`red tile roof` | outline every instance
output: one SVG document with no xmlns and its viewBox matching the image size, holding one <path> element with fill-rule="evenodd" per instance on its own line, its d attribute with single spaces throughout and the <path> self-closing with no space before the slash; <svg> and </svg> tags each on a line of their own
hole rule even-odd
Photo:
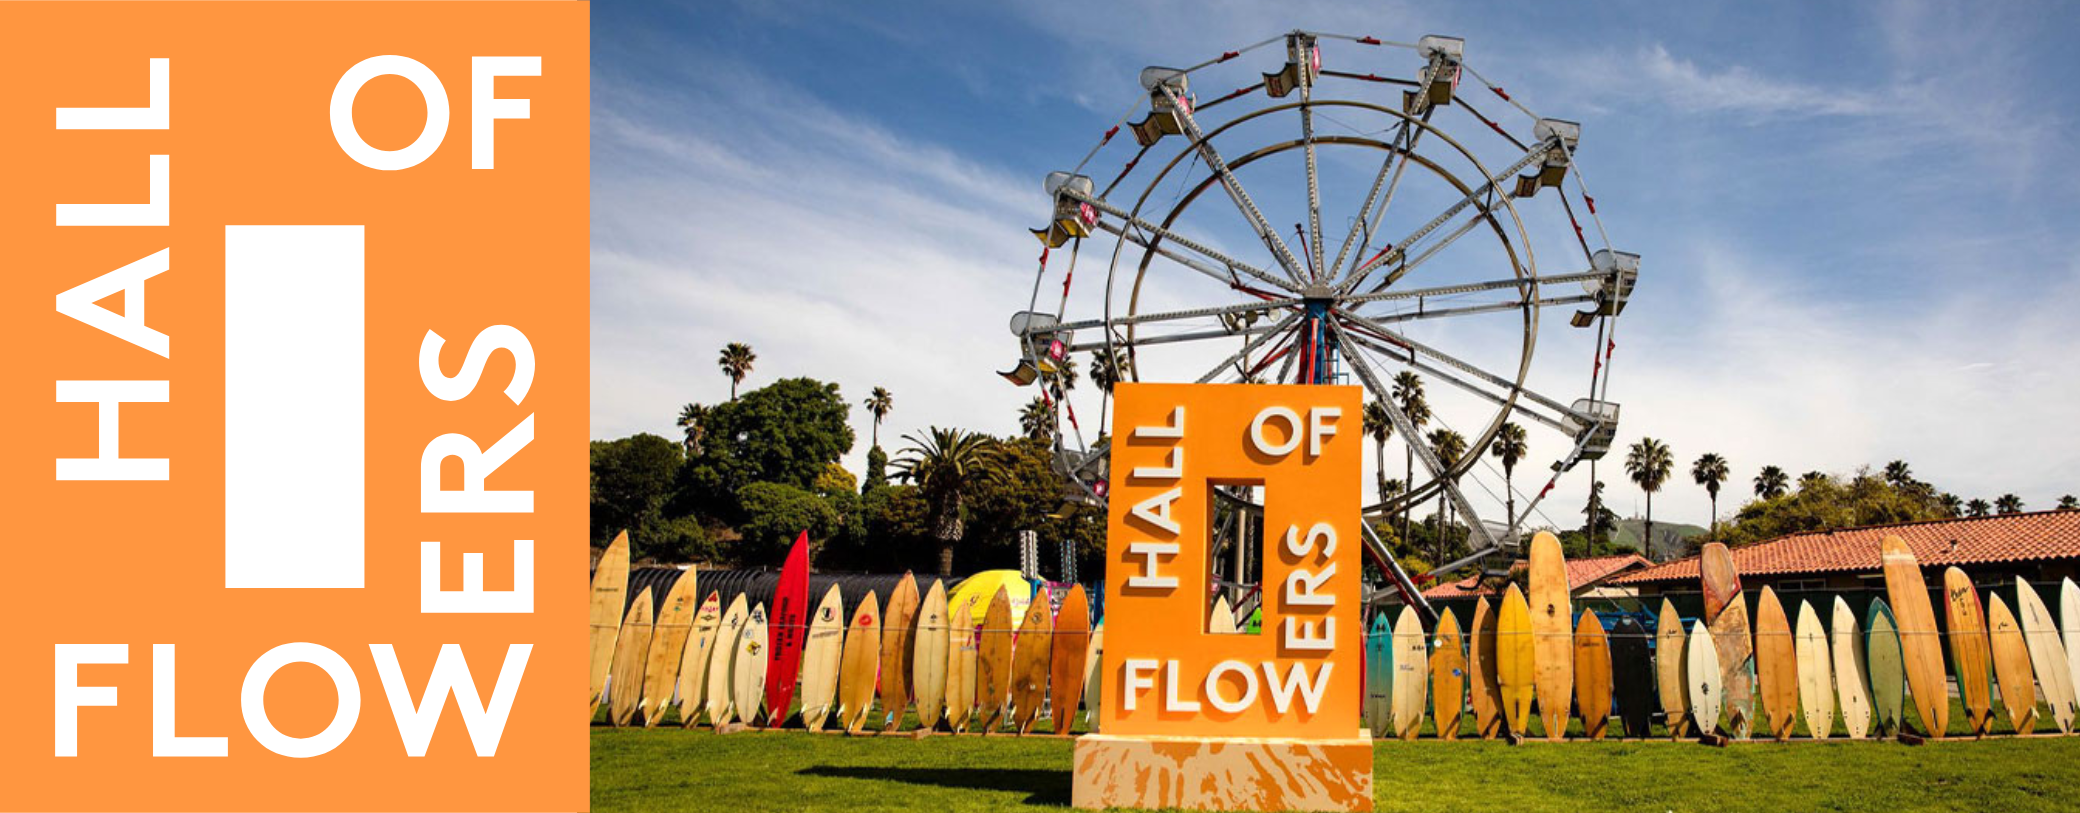
<svg viewBox="0 0 2080 813">
<path fill-rule="evenodd" d="M 1798 533 L 1731 550 L 1736 570 L 1743 574 L 1797 574 L 1880 570 L 1880 540 L 1895 535 L 1906 541 L 1923 567 L 2080 558 L 2080 512 L 2066 510 L 1894 524 Z M 1613 583 L 1695 582 L 1700 578 L 1696 556 L 1621 575 Z"/>
<path fill-rule="evenodd" d="M 1650 567 L 1652 563 L 1637 553 L 1623 555 L 1566 560 L 1566 567 L 1571 590 L 1578 591 L 1605 581 L 1612 576 L 1635 568 Z M 1468 598 L 1497 595 L 1495 589 L 1480 587 L 1480 575 L 1440 584 L 1422 591 L 1424 596 L 1431 599 Z M 1519 561 L 1512 566 L 1513 571 L 1527 566 L 1525 562 Z"/>
</svg>

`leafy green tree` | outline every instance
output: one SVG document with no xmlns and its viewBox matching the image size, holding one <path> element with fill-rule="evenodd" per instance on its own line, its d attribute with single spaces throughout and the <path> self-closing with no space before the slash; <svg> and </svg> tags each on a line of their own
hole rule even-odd
<svg viewBox="0 0 2080 813">
<path fill-rule="evenodd" d="M 676 513 L 704 512 L 714 516 L 734 516 L 734 494 L 753 482 L 773 482 L 808 490 L 828 463 L 835 462 L 853 446 L 854 434 L 848 423 L 849 407 L 836 385 L 805 378 L 789 378 L 742 394 L 741 398 L 711 407 L 706 422 L 708 430 L 702 453 L 688 462 Z"/>
<path fill-rule="evenodd" d="M 934 536 L 940 544 L 939 574 L 951 576 L 955 550 L 964 537 L 965 500 L 975 489 L 1002 476 L 995 441 L 986 435 L 957 429 L 931 427 L 925 435 L 904 435 L 909 444 L 895 462 L 897 471 L 904 480 L 917 485 L 933 513 Z"/>
<path fill-rule="evenodd" d="M 676 550 L 678 537 L 690 532 L 683 528 L 669 532 L 664 509 L 672 491 L 673 481 L 685 458 L 680 445 L 660 436 L 645 433 L 610 441 L 592 441 L 590 453 L 591 485 L 590 533 L 594 544 L 603 544 L 624 529 L 630 533 L 631 557 L 638 560 L 678 555 L 689 552 Z"/>
<path fill-rule="evenodd" d="M 1995 500 L 1995 509 L 2000 515 L 2015 514 L 2022 512 L 2024 504 L 2020 497 L 2012 493 L 2005 493 Z"/>
<path fill-rule="evenodd" d="M 1528 444 L 1525 429 L 1513 422 L 1505 422 L 1499 429 L 1495 439 L 1490 446 L 1490 454 L 1500 460 L 1505 475 L 1506 523 L 1513 531 L 1519 522 L 1514 507 L 1514 497 L 1513 476 L 1514 468 L 1528 453 Z"/>
<path fill-rule="evenodd" d="M 1806 480 L 1798 491 L 1770 499 L 1756 499 L 1741 508 L 1730 522 L 1712 537 L 1735 547 L 1794 533 L 1948 518 L 1949 513 L 1939 501 L 1922 496 L 1912 483 L 1903 488 L 1872 476 L 1858 476 L 1847 481 L 1825 475 Z M 1698 543 L 1704 538 L 1696 537 L 1691 543 Z"/>
<path fill-rule="evenodd" d="M 738 387 L 753 369 L 757 356 L 748 344 L 731 342 L 721 351 L 717 362 L 719 367 L 731 381 L 731 400 L 736 401 Z"/>
<path fill-rule="evenodd" d="M 870 448 L 867 454 L 867 464 L 866 475 L 862 485 L 862 495 L 879 488 L 888 486 L 887 469 L 889 461 L 887 454 L 876 444 Z"/>
<path fill-rule="evenodd" d="M 864 402 L 864 406 L 872 416 L 872 423 L 870 447 L 878 447 L 878 429 L 885 418 L 892 410 L 893 402 L 891 393 L 884 387 L 876 386 L 871 391 L 869 396 Z"/>
<path fill-rule="evenodd" d="M 1716 453 L 1706 453 L 1694 461 L 1691 473 L 1694 481 L 1707 490 L 1711 505 L 1711 516 L 1710 529 L 1716 531 L 1718 520 L 1716 505 L 1718 496 L 1722 485 L 1730 475 L 1728 463 L 1724 458 Z"/>
<path fill-rule="evenodd" d="M 812 546 L 835 536 L 842 528 L 843 519 L 828 497 L 792 485 L 770 482 L 755 482 L 740 488 L 735 496 L 744 518 L 735 528 L 741 537 L 730 552 L 737 562 L 749 566 L 777 566 L 797 536 L 806 531 L 812 540 Z"/>
<path fill-rule="evenodd" d="M 1653 534 L 1652 505 L 1653 495 L 1660 490 L 1672 473 L 1673 461 L 1672 454 L 1667 445 L 1653 438 L 1642 438 L 1629 449 L 1624 465 L 1629 478 L 1646 494 L 1646 506 L 1642 545 L 1650 553 L 1653 549 Z"/>
<path fill-rule="evenodd" d="M 1807 472 L 1799 476 L 1798 483 L 1799 490 L 1803 490 L 1815 484 L 1830 481 L 1832 478 L 1825 473 L 1816 470 Z"/>
<path fill-rule="evenodd" d="M 1768 465 L 1763 467 L 1753 481 L 1754 495 L 1763 500 L 1777 499 L 1787 493 L 1789 484 L 1786 472 L 1778 466 Z"/>
<path fill-rule="evenodd" d="M 1041 542 L 1045 572 L 1052 572 L 1060 543 L 1068 542 L 1083 574 L 1101 573 L 1104 556 L 1105 520 L 1102 510 L 1064 500 L 1067 483 L 1054 469 L 1051 442 L 1026 438 L 1009 438 L 996 441 L 994 467 L 999 475 L 981 479 L 966 496 L 966 519 L 960 553 L 963 572 L 997 568 L 1013 568 L 1018 565 L 1017 533 L 1024 530 L 1034 531 Z"/>
</svg>

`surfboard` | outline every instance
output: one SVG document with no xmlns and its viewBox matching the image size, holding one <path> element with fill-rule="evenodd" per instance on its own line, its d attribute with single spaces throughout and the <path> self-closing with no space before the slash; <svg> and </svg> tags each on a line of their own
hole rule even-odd
<svg viewBox="0 0 2080 813">
<path fill-rule="evenodd" d="M 843 644 L 839 685 L 839 724 L 849 734 L 859 734 L 869 719 L 874 697 L 881 650 L 881 624 L 877 595 L 869 590 L 849 618 Z"/>
<path fill-rule="evenodd" d="M 732 692 L 733 714 L 747 726 L 756 724 L 760 718 L 766 694 L 769 643 L 766 605 L 762 602 L 754 607 L 737 641 L 737 652 L 733 659 Z M 769 718 L 785 713 L 778 710 L 766 709 L 768 725 L 778 725 Z"/>
<path fill-rule="evenodd" d="M 628 726 L 637 712 L 640 701 L 644 670 L 653 629 L 654 609 L 649 590 L 645 588 L 629 608 L 619 635 L 610 680 L 610 720 L 614 726 Z"/>
<path fill-rule="evenodd" d="M 2069 681 L 2080 693 L 2080 586 L 2071 578 L 2064 578 L 2061 587 L 2061 618 L 2067 620 L 2063 630 L 2063 641 L 2068 663 Z"/>
<path fill-rule="evenodd" d="M 1871 691 L 1876 730 L 1882 736 L 1891 736 L 1903 730 L 1905 682 L 1904 655 L 1891 609 L 1882 598 L 1874 598 L 1866 616 L 1867 677 Z"/>
<path fill-rule="evenodd" d="M 1465 714 L 1465 687 L 1467 680 L 1467 672 L 1459 625 L 1455 616 L 1448 607 L 1439 610 L 1439 619 L 1430 660 L 1432 709 L 1438 737 L 1447 740 L 1456 740 Z"/>
<path fill-rule="evenodd" d="M 1102 700 L 1103 654 L 1103 638 L 1104 630 L 1102 620 L 1093 631 L 1087 646 L 1085 666 L 1083 697 L 1087 733 L 1098 733 Z"/>
<path fill-rule="evenodd" d="M 1881 553 L 1888 595 L 1898 629 L 1908 685 L 1916 708 L 1928 736 L 1941 739 L 1947 732 L 1948 692 L 1943 666 L 1941 639 L 1925 582 L 1917 560 L 1908 545 L 1897 536 L 1887 536 L 1881 542 Z"/>
<path fill-rule="evenodd" d="M 1425 633 L 1419 616 L 1411 606 L 1404 606 L 1395 621 L 1392 637 L 1394 668 L 1392 695 L 1394 734 L 1404 740 L 1414 740 L 1419 733 L 1424 714 L 1429 674 Z"/>
<path fill-rule="evenodd" d="M 682 652 L 676 683 L 677 705 L 680 723 L 684 728 L 693 726 L 703 710 L 707 670 L 723 612 L 719 592 L 711 590 L 696 611 L 688 644 Z"/>
<path fill-rule="evenodd" d="M 809 543 L 804 531 L 795 540 L 784 562 L 772 601 L 767 632 L 768 640 L 764 702 L 771 728 L 785 724 L 796 694 L 809 626 Z"/>
<path fill-rule="evenodd" d="M 2003 703 L 2015 733 L 2022 735 L 2034 734 L 2037 711 L 2035 679 L 2025 638 L 2018 621 L 1996 592 L 1989 597 L 1989 642 L 1990 656 Z"/>
<path fill-rule="evenodd" d="M 655 622 L 652 640 L 648 651 L 638 712 L 646 728 L 656 727 L 673 697 L 678 670 L 693 627 L 699 595 L 696 590 L 697 574 L 690 569 L 675 581 L 667 593 Z"/>
<path fill-rule="evenodd" d="M 1664 598 L 1657 621 L 1656 646 L 1656 665 L 1657 687 L 1665 725 L 1671 738 L 1681 738 L 1690 728 L 1687 645 L 1688 636 L 1673 603 Z"/>
<path fill-rule="evenodd" d="M 1531 544 L 1529 574 L 1529 604 L 1534 653 L 1535 680 L 1541 720 L 1548 740 L 1558 741 L 1564 738 L 1573 697 L 1572 616 L 1569 585 L 1564 558 L 1558 538 L 1549 532 L 1541 531 L 1535 534 Z"/>
<path fill-rule="evenodd" d="M 945 712 L 949 730 L 956 733 L 964 732 L 973 716 L 976 692 L 977 646 L 974 617 L 970 606 L 976 599 L 972 596 L 963 600 L 961 605 L 949 612 L 949 645 L 946 660 L 946 673 Z"/>
<path fill-rule="evenodd" d="M 1856 617 L 1845 600 L 1837 595 L 1833 609 L 1833 624 L 1831 632 L 1831 647 L 1838 701 L 1844 728 L 1850 739 L 1868 738 L 1871 722 L 1871 706 L 1866 652 Z"/>
<path fill-rule="evenodd" d="M 841 588 L 833 583 L 826 592 L 811 617 L 802 659 L 801 698 L 803 724 L 811 731 L 821 731 L 834 709 L 843 653 L 844 634 L 846 626 Z"/>
<path fill-rule="evenodd" d="M 1050 672 L 1052 729 L 1055 734 L 1070 734 L 1082 695 L 1089 638 L 1089 607 L 1084 588 L 1078 583 L 1066 595 L 1054 621 Z"/>
<path fill-rule="evenodd" d="M 1509 732 L 1518 737 L 1528 736 L 1535 681 L 1535 661 L 1529 605 L 1518 586 L 1513 583 L 1507 589 L 1498 615 L 1496 639 L 1498 684 L 1502 710 Z"/>
<path fill-rule="evenodd" d="M 914 577 L 907 572 L 891 593 L 884 609 L 881 624 L 881 647 L 879 671 L 879 694 L 882 716 L 880 723 L 883 730 L 892 731 L 900 727 L 910 698 L 910 679 L 914 658 L 915 624 L 919 603 L 919 595 Z"/>
<path fill-rule="evenodd" d="M 1011 696 L 1015 731 L 1021 735 L 1028 733 L 1042 705 L 1046 702 L 1051 663 L 1053 630 L 1050 609 L 1051 599 L 1044 587 L 1033 599 L 1014 639 Z"/>
<path fill-rule="evenodd" d="M 1798 684 L 1801 708 L 1809 736 L 1816 740 L 1831 737 L 1834 727 L 1835 701 L 1835 678 L 1832 667 L 1832 660 L 1826 632 L 1810 602 L 1802 601 L 1795 631 Z"/>
<path fill-rule="evenodd" d="M 706 685 L 703 692 L 706 710 L 711 726 L 719 728 L 735 718 L 731 686 L 734 658 L 743 627 L 749 620 L 750 608 L 744 593 L 738 593 L 728 606 L 716 631 L 706 675 Z"/>
<path fill-rule="evenodd" d="M 1705 607 L 1704 620 L 1709 623 L 1717 618 L 1734 597 L 1741 593 L 1742 586 L 1729 550 L 1723 543 L 1714 542 L 1703 545 L 1699 557 L 1700 576 Z"/>
<path fill-rule="evenodd" d="M 911 684 L 916 703 L 920 731 L 931 731 L 935 729 L 944 711 L 948 679 L 947 669 L 951 639 L 943 580 L 934 579 L 919 607 L 912 663 Z"/>
<path fill-rule="evenodd" d="M 1595 612 L 1583 611 L 1574 634 L 1573 668 L 1576 705 L 1583 720 L 1585 735 L 1592 740 L 1602 740 L 1607 733 L 1612 702 L 1612 661 L 1608 636 Z"/>
<path fill-rule="evenodd" d="M 1720 669 L 1720 705 L 1724 715 L 1727 733 L 1737 738 L 1747 739 L 1755 720 L 1754 705 L 1754 653 L 1746 601 L 1743 595 L 1736 594 L 1727 603 L 1716 620 L 1710 626 Z"/>
<path fill-rule="evenodd" d="M 590 611 L 590 677 L 591 713 L 596 716 L 605 691 L 624 618 L 629 564 L 629 542 L 625 531 L 616 535 L 601 556 L 591 582 Z"/>
<path fill-rule="evenodd" d="M 2072 734 L 2074 722 L 2074 688 L 2067 668 L 2068 661 L 2059 637 L 2059 631 L 2048 610 L 2034 589 L 2022 577 L 2017 577 L 2017 607 L 2027 649 L 2041 689 L 2041 700 L 2051 708 L 2054 721 L 2062 734 Z"/>
<path fill-rule="evenodd" d="M 1238 634 L 1240 629 L 1232 608 L 1225 595 L 1218 597 L 1209 612 L 1208 631 L 1214 634 Z"/>
<path fill-rule="evenodd" d="M 991 599 L 979 631 L 977 670 L 978 707 L 975 720 L 984 733 L 993 733 L 1000 728 L 1010 696 L 1014 636 L 1009 595 L 1000 587 Z"/>
<path fill-rule="evenodd" d="M 1384 610 L 1374 613 L 1365 636 L 1366 656 L 1364 723 L 1374 737 L 1386 737 L 1392 735 L 1393 685 L 1393 632 L 1391 620 Z"/>
<path fill-rule="evenodd" d="M 1497 676 L 1496 629 L 1497 613 L 1484 595 L 1476 603 L 1470 632 L 1467 658 L 1469 694 L 1478 734 L 1483 739 L 1491 739 L 1500 734 L 1502 727 L 1500 688 Z"/>
<path fill-rule="evenodd" d="M 1654 704 L 1655 670 L 1650 658 L 1647 633 L 1638 621 L 1629 614 L 1618 620 L 1612 629 L 1609 641 L 1610 649 L 1612 683 L 1616 708 L 1625 738 L 1643 738 L 1649 735 Z"/>
<path fill-rule="evenodd" d="M 1780 602 L 1771 587 L 1764 587 L 1758 598 L 1754 629 L 1756 682 L 1770 735 L 1780 741 L 1790 739 L 1797 721 L 1800 696 L 1799 663 L 1792 629 Z"/>
<path fill-rule="evenodd" d="M 1986 618 L 1976 589 L 1962 569 L 1952 566 L 1944 572 L 1945 616 L 1953 670 L 1967 716 L 1968 733 L 1981 736 L 1988 732 L 1992 714 L 1990 653 L 1988 645 Z"/>
<path fill-rule="evenodd" d="M 1707 625 L 1701 620 L 1692 624 L 1686 647 L 1686 674 L 1689 679 L 1686 689 L 1691 716 L 1700 735 L 1712 733 L 1719 727 L 1722 701 L 1721 666 L 1718 660 L 1718 648 Z"/>
</svg>

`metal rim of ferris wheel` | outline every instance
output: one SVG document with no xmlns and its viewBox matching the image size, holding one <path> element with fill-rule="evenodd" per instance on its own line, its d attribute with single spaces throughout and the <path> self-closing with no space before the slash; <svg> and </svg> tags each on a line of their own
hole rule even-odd
<svg viewBox="0 0 2080 813">
<path fill-rule="evenodd" d="M 1022 356 L 1005 377 L 1020 386 L 1038 384 L 1055 420 L 1056 468 L 1072 482 L 1071 497 L 1102 505 L 1109 466 L 1105 439 L 1086 437 L 1061 379 L 1075 354 L 1088 352 L 1119 381 L 1142 381 L 1144 357 L 1159 347 L 1194 345 L 1233 348 L 1219 363 L 1187 380 L 1264 382 L 1291 383 L 1330 383 L 1351 373 L 1388 412 L 1394 435 L 1408 441 L 1421 437 L 1392 394 L 1387 368 L 1407 369 L 1451 385 L 1494 408 L 1455 465 L 1448 467 L 1422 441 L 1405 444 L 1423 469 L 1398 495 L 1366 507 L 1365 514 L 1393 513 L 1444 494 L 1467 522 L 1473 554 L 1432 571 L 1452 570 L 1514 546 L 1515 526 L 1574 464 L 1604 456 L 1616 432 L 1618 407 L 1607 399 L 1616 321 L 1636 284 L 1639 256 L 1612 249 L 1577 160 L 1578 123 L 1539 116 L 1465 63 L 1463 40 L 1432 35 L 1412 43 L 1294 30 L 1182 69 L 1149 67 L 1141 75 L 1143 94 L 1072 171 L 1050 173 L 1044 187 L 1055 205 L 1047 226 L 1033 231 L 1043 244 L 1031 302 L 1010 324 Z M 1503 539 L 1495 538 L 1457 486 L 1512 415 L 1567 435 L 1573 445 Z M 1597 331 L 1586 396 L 1565 402 L 1527 388 L 1542 309 L 1573 306 L 1572 327 Z M 1515 361 L 1498 373 L 1411 336 L 1401 326 L 1513 313 L 1522 327 Z M 1333 256 L 1323 230 L 1322 151 L 1361 150 L 1383 157 L 1362 186 L 1367 190 Z M 1275 165 L 1297 151 L 1304 162 L 1305 223 L 1282 235 L 1240 177 L 1255 164 Z M 1518 204 L 1531 199 L 1559 201 L 1581 259 L 1562 273 L 1540 275 L 1532 239 Z M 1508 269 L 1462 281 L 1416 283 L 1410 276 L 1475 231 L 1493 240 Z M 1190 77 L 1283 40 L 1286 62 L 1257 82 L 1197 105 Z M 1413 79 L 1322 68 L 1322 41 L 1415 52 Z M 1112 239 L 1102 315 L 1072 319 L 1065 313 L 1084 242 Z M 1410 175 L 1442 186 L 1444 205 L 1397 240 L 1374 246 L 1392 202 Z M 1192 208 L 1217 186 L 1241 220 L 1243 241 L 1271 259 L 1252 263 L 1214 237 Z M 1446 107 L 1461 110 L 1512 151 L 1488 163 L 1433 118 Z M 1230 302 L 1158 309 L 1152 284 L 1197 274 Z M 1125 126 L 1138 148 L 1102 189 L 1083 170 Z M 1483 114 L 1462 93 L 1461 78 L 1471 78 L 1527 121 L 1512 128 Z M 1399 105 L 1318 94 L 1324 78 L 1352 87 L 1399 88 Z M 1067 246 L 1060 302 L 1050 313 L 1041 307 L 1051 254 Z M 1202 115 L 1260 93 L 1267 104 L 1217 122 Z M 1255 132 L 1286 116 L 1298 119 L 1298 137 L 1269 140 Z M 1136 168 L 1167 156 L 1131 197 L 1120 196 Z M 1367 548 L 1408 590 L 1405 575 L 1375 537 Z M 1569 196 L 1579 197 L 1603 247 L 1593 250 Z M 1368 131 L 1343 120 L 1360 116 L 1379 126 Z M 1172 189 L 1171 202 L 1155 202 L 1163 189 Z"/>
</svg>

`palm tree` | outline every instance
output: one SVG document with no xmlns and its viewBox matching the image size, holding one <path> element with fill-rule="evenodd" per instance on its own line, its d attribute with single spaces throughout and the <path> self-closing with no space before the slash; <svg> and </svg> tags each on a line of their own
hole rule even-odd
<svg viewBox="0 0 2080 813">
<path fill-rule="evenodd" d="M 1414 430 L 1419 433 L 1431 417 L 1421 377 L 1411 370 L 1404 370 L 1396 375 L 1392 382 L 1391 395 Z M 1412 466 L 1413 444 L 1416 438 L 1405 438 L 1405 486 L 1412 490 L 1414 486 Z M 1412 505 L 1403 505 L 1402 532 L 1404 539 L 1408 537 Z"/>
<path fill-rule="evenodd" d="M 1363 423 L 1363 432 L 1375 442 L 1376 479 L 1379 491 L 1379 501 L 1387 501 L 1384 447 L 1392 435 L 1393 429 L 1386 404 L 1375 398 L 1364 406 L 1362 415 Z"/>
<path fill-rule="evenodd" d="M 1914 481 L 1909 464 L 1902 460 L 1894 460 L 1885 465 L 1883 473 L 1884 480 L 1896 488 L 1905 488 Z"/>
<path fill-rule="evenodd" d="M 1804 490 L 1826 482 L 1830 477 L 1823 472 L 1815 470 L 1806 472 L 1799 477 L 1798 484 L 1799 490 Z"/>
<path fill-rule="evenodd" d="M 1706 453 L 1694 461 L 1691 473 L 1695 482 L 1706 489 L 1710 498 L 1712 511 L 1710 526 L 1712 531 L 1716 532 L 1716 501 L 1722 485 L 1728 478 L 1730 473 L 1727 461 L 1721 456 L 1715 453 Z"/>
<path fill-rule="evenodd" d="M 2023 502 L 2020 497 L 2012 493 L 2006 493 L 1995 500 L 1995 508 L 1998 514 L 2017 514 L 2023 510 Z"/>
<path fill-rule="evenodd" d="M 1091 355 L 1092 365 L 1089 375 L 1094 384 L 1109 393 L 1117 383 L 1125 380 L 1130 366 L 1128 360 L 1116 351 L 1094 350 Z"/>
<path fill-rule="evenodd" d="M 1429 434 L 1428 439 L 1443 468 L 1447 470 L 1457 464 L 1467 451 L 1466 439 L 1454 430 L 1441 428 Z M 1439 488 L 1439 503 L 1437 536 L 1435 541 L 1436 563 L 1443 563 L 1445 559 L 1445 533 L 1447 526 L 1446 510 L 1448 505 L 1446 488 Z"/>
<path fill-rule="evenodd" d="M 1985 499 L 1975 498 L 1965 504 L 1966 515 L 1975 518 L 1983 518 L 1988 516 L 1992 507 Z"/>
<path fill-rule="evenodd" d="M 908 444 L 894 464 L 899 476 L 917 486 L 934 516 L 934 534 L 940 543 L 940 576 L 951 575 L 954 551 L 964 535 L 964 499 L 976 488 L 999 481 L 1005 476 L 1001 464 L 1001 452 L 994 440 L 985 434 L 934 426 L 924 436 L 904 435 Z"/>
<path fill-rule="evenodd" d="M 1512 422 L 1505 422 L 1499 429 L 1495 439 L 1490 446 L 1490 454 L 1500 459 L 1505 475 L 1506 516 L 1505 521 L 1513 535 L 1517 525 L 1514 507 L 1513 471 L 1515 465 L 1528 455 L 1528 445 L 1525 429 Z"/>
<path fill-rule="evenodd" d="M 2070 494 L 2060 496 L 2057 502 L 2057 508 L 2060 510 L 2080 510 L 2080 499 Z"/>
<path fill-rule="evenodd" d="M 1673 464 L 1672 453 L 1666 444 L 1651 438 L 1643 438 L 1630 447 L 1624 466 L 1628 475 L 1646 494 L 1646 512 L 1642 545 L 1648 552 L 1652 553 L 1652 496 L 1664 485 L 1671 473 Z"/>
<path fill-rule="evenodd" d="M 1768 465 L 1763 467 L 1753 481 L 1754 495 L 1762 499 L 1769 500 L 1783 496 L 1788 491 L 1788 479 L 1784 470 L 1774 465 Z"/>
<path fill-rule="evenodd" d="M 1606 510 L 1601 507 L 1601 496 L 1607 484 L 1598 480 L 1592 482 L 1589 500 L 1583 511 L 1587 519 L 1585 527 L 1587 537 L 1584 556 L 1595 556 L 1603 549 L 1599 542 L 1606 541 L 1610 525 L 1601 521 Z"/>
<path fill-rule="evenodd" d="M 1035 395 L 1022 409 L 1020 415 L 1020 426 L 1025 437 L 1040 440 L 1052 439 L 1056 424 L 1055 414 L 1051 406 L 1044 397 Z"/>
<path fill-rule="evenodd" d="M 864 406 L 872 416 L 872 441 L 871 446 L 878 447 L 878 428 L 886 416 L 892 409 L 892 394 L 884 387 L 876 386 L 871 390 L 870 395 L 864 402 Z"/>
<path fill-rule="evenodd" d="M 1074 357 L 1065 357 L 1056 362 L 1057 372 L 1051 377 L 1056 387 L 1057 398 L 1067 392 L 1074 390 L 1078 377 L 1078 371 Z"/>
<path fill-rule="evenodd" d="M 707 408 L 697 403 L 689 403 L 683 406 L 677 424 L 684 432 L 683 446 L 689 456 L 698 455 L 702 452 L 705 428 L 702 424 L 707 415 Z"/>
<path fill-rule="evenodd" d="M 1964 504 L 1960 498 L 1953 494 L 1945 492 L 1937 496 L 1936 500 L 1946 514 L 1953 518 L 1962 516 Z"/>
<path fill-rule="evenodd" d="M 723 349 L 718 359 L 719 368 L 731 379 L 731 400 L 736 401 L 738 386 L 751 372 L 756 361 L 756 355 L 748 344 L 732 342 Z"/>
</svg>

